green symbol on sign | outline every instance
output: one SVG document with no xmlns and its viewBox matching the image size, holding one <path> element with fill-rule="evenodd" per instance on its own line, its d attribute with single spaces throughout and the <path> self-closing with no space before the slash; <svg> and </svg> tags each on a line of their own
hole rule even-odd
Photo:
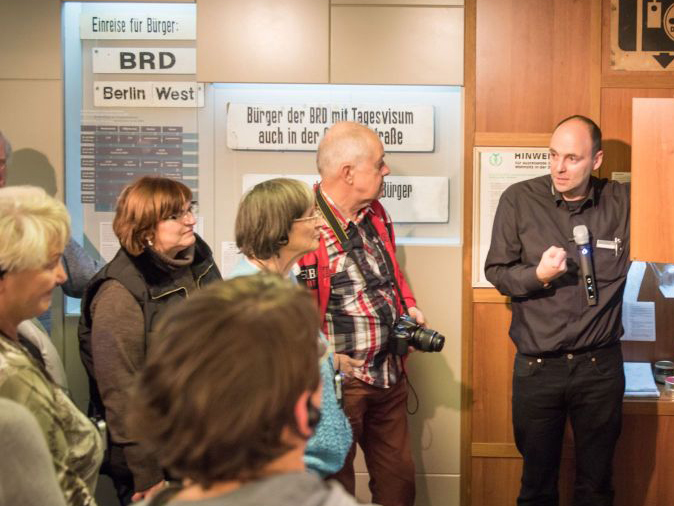
<svg viewBox="0 0 674 506">
<path fill-rule="evenodd" d="M 492 153 L 489 158 L 489 161 L 490 165 L 495 166 L 500 166 L 502 162 L 502 159 L 501 154 L 497 153 Z"/>
</svg>

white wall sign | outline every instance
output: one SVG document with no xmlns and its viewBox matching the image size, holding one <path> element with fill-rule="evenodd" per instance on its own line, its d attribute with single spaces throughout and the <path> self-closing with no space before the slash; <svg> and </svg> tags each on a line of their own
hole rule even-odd
<svg viewBox="0 0 674 506">
<path fill-rule="evenodd" d="M 127 73 L 140 74 L 196 74 L 196 48 L 163 48 L 95 47 L 92 51 L 93 73 L 102 73 L 123 74 Z"/>
<path fill-rule="evenodd" d="M 94 107 L 203 107 L 204 103 L 203 83 L 174 81 L 168 82 L 123 81 L 94 81 Z"/>
<path fill-rule="evenodd" d="M 474 191 L 474 223 L 477 230 L 474 230 L 473 259 L 473 287 L 492 287 L 484 276 L 484 265 L 490 245 L 493 222 L 500 197 L 504 190 L 514 183 L 543 175 L 549 174 L 549 148 L 512 148 L 483 147 L 475 149 Z"/>
<path fill-rule="evenodd" d="M 105 11 L 97 12 L 89 11 L 80 15 L 80 38 L 84 39 L 153 40 L 196 40 L 196 16 L 188 14 L 160 14 L 155 11 L 146 13 L 136 12 L 130 12 L 126 14 Z"/>
<path fill-rule="evenodd" d="M 384 183 L 384 193 L 380 201 L 389 213 L 393 221 L 397 223 L 446 223 L 449 218 L 449 177 L 399 176 L 386 176 Z M 285 177 L 301 180 L 312 186 L 320 181 L 319 175 L 243 174 L 243 192 L 247 191 L 255 185 L 272 178 Z"/>
<path fill-rule="evenodd" d="M 389 106 L 375 105 L 328 104 L 286 105 L 229 103 L 227 109 L 227 147 L 236 150 L 307 151 L 315 150 L 325 131 L 333 124 L 340 121 L 353 121 L 365 124 L 374 130 L 380 137 L 387 152 L 430 152 L 434 150 L 434 115 L 432 106 L 393 105 Z"/>
</svg>

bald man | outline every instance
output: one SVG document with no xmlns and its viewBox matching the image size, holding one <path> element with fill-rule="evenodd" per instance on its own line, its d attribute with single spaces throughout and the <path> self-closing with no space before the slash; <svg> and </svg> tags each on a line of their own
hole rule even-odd
<svg viewBox="0 0 674 506">
<path fill-rule="evenodd" d="M 514 365 L 512 407 L 515 442 L 524 460 L 518 506 L 559 505 L 557 488 L 564 430 L 567 417 L 573 430 L 576 458 L 574 506 L 605 506 L 613 503 L 612 464 L 615 446 L 621 430 L 624 377 L 620 338 L 623 333 L 621 321 L 622 297 L 629 265 L 629 186 L 591 176 L 602 164 L 601 131 L 592 120 L 583 116 L 571 116 L 558 123 L 550 140 L 550 174 L 512 185 L 501 196 L 494 222 L 491 245 L 485 264 L 486 276 L 502 294 L 512 297 L 512 321 L 509 333 L 517 349 Z M 596 291 L 595 304 L 589 304 L 573 230 L 577 225 L 585 225 L 589 231 L 593 257 Z"/>
<path fill-rule="evenodd" d="M 362 447 L 368 467 L 373 502 L 385 506 L 413 506 L 415 497 L 414 464 L 412 460 L 406 410 L 407 390 L 402 357 L 389 352 L 389 335 L 398 318 L 405 312 L 424 325 L 424 319 L 395 258 L 395 241 L 391 219 L 378 200 L 383 191 L 384 177 L 390 173 L 381 141 L 375 132 L 358 123 L 340 122 L 329 129 L 319 145 L 317 159 L 321 182 L 316 189 L 317 199 L 324 217 L 319 248 L 300 260 L 300 277 L 317 296 L 323 319 L 323 331 L 335 348 L 336 368 L 346 376 L 343 387 L 343 404 L 353 428 L 354 443 L 342 469 L 335 477 L 352 495 L 355 490 L 354 460 L 356 442 Z"/>
</svg>

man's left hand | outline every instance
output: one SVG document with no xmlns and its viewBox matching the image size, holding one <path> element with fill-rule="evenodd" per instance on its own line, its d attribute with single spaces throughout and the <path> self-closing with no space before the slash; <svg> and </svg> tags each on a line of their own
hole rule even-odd
<svg viewBox="0 0 674 506">
<path fill-rule="evenodd" d="M 416 321 L 416 323 L 422 326 L 425 326 L 426 322 L 425 318 L 421 310 L 416 307 L 411 307 L 408 311 L 410 316 Z"/>
</svg>

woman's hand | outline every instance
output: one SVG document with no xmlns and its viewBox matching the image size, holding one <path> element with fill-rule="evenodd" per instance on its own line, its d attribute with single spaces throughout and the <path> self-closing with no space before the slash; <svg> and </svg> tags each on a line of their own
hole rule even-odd
<svg viewBox="0 0 674 506">
<path fill-rule="evenodd" d="M 353 376 L 353 372 L 354 368 L 360 367 L 364 364 L 364 360 L 358 360 L 348 356 L 349 355 L 335 353 L 333 362 L 335 371 L 342 373 L 344 376 L 349 378 Z"/>
</svg>

